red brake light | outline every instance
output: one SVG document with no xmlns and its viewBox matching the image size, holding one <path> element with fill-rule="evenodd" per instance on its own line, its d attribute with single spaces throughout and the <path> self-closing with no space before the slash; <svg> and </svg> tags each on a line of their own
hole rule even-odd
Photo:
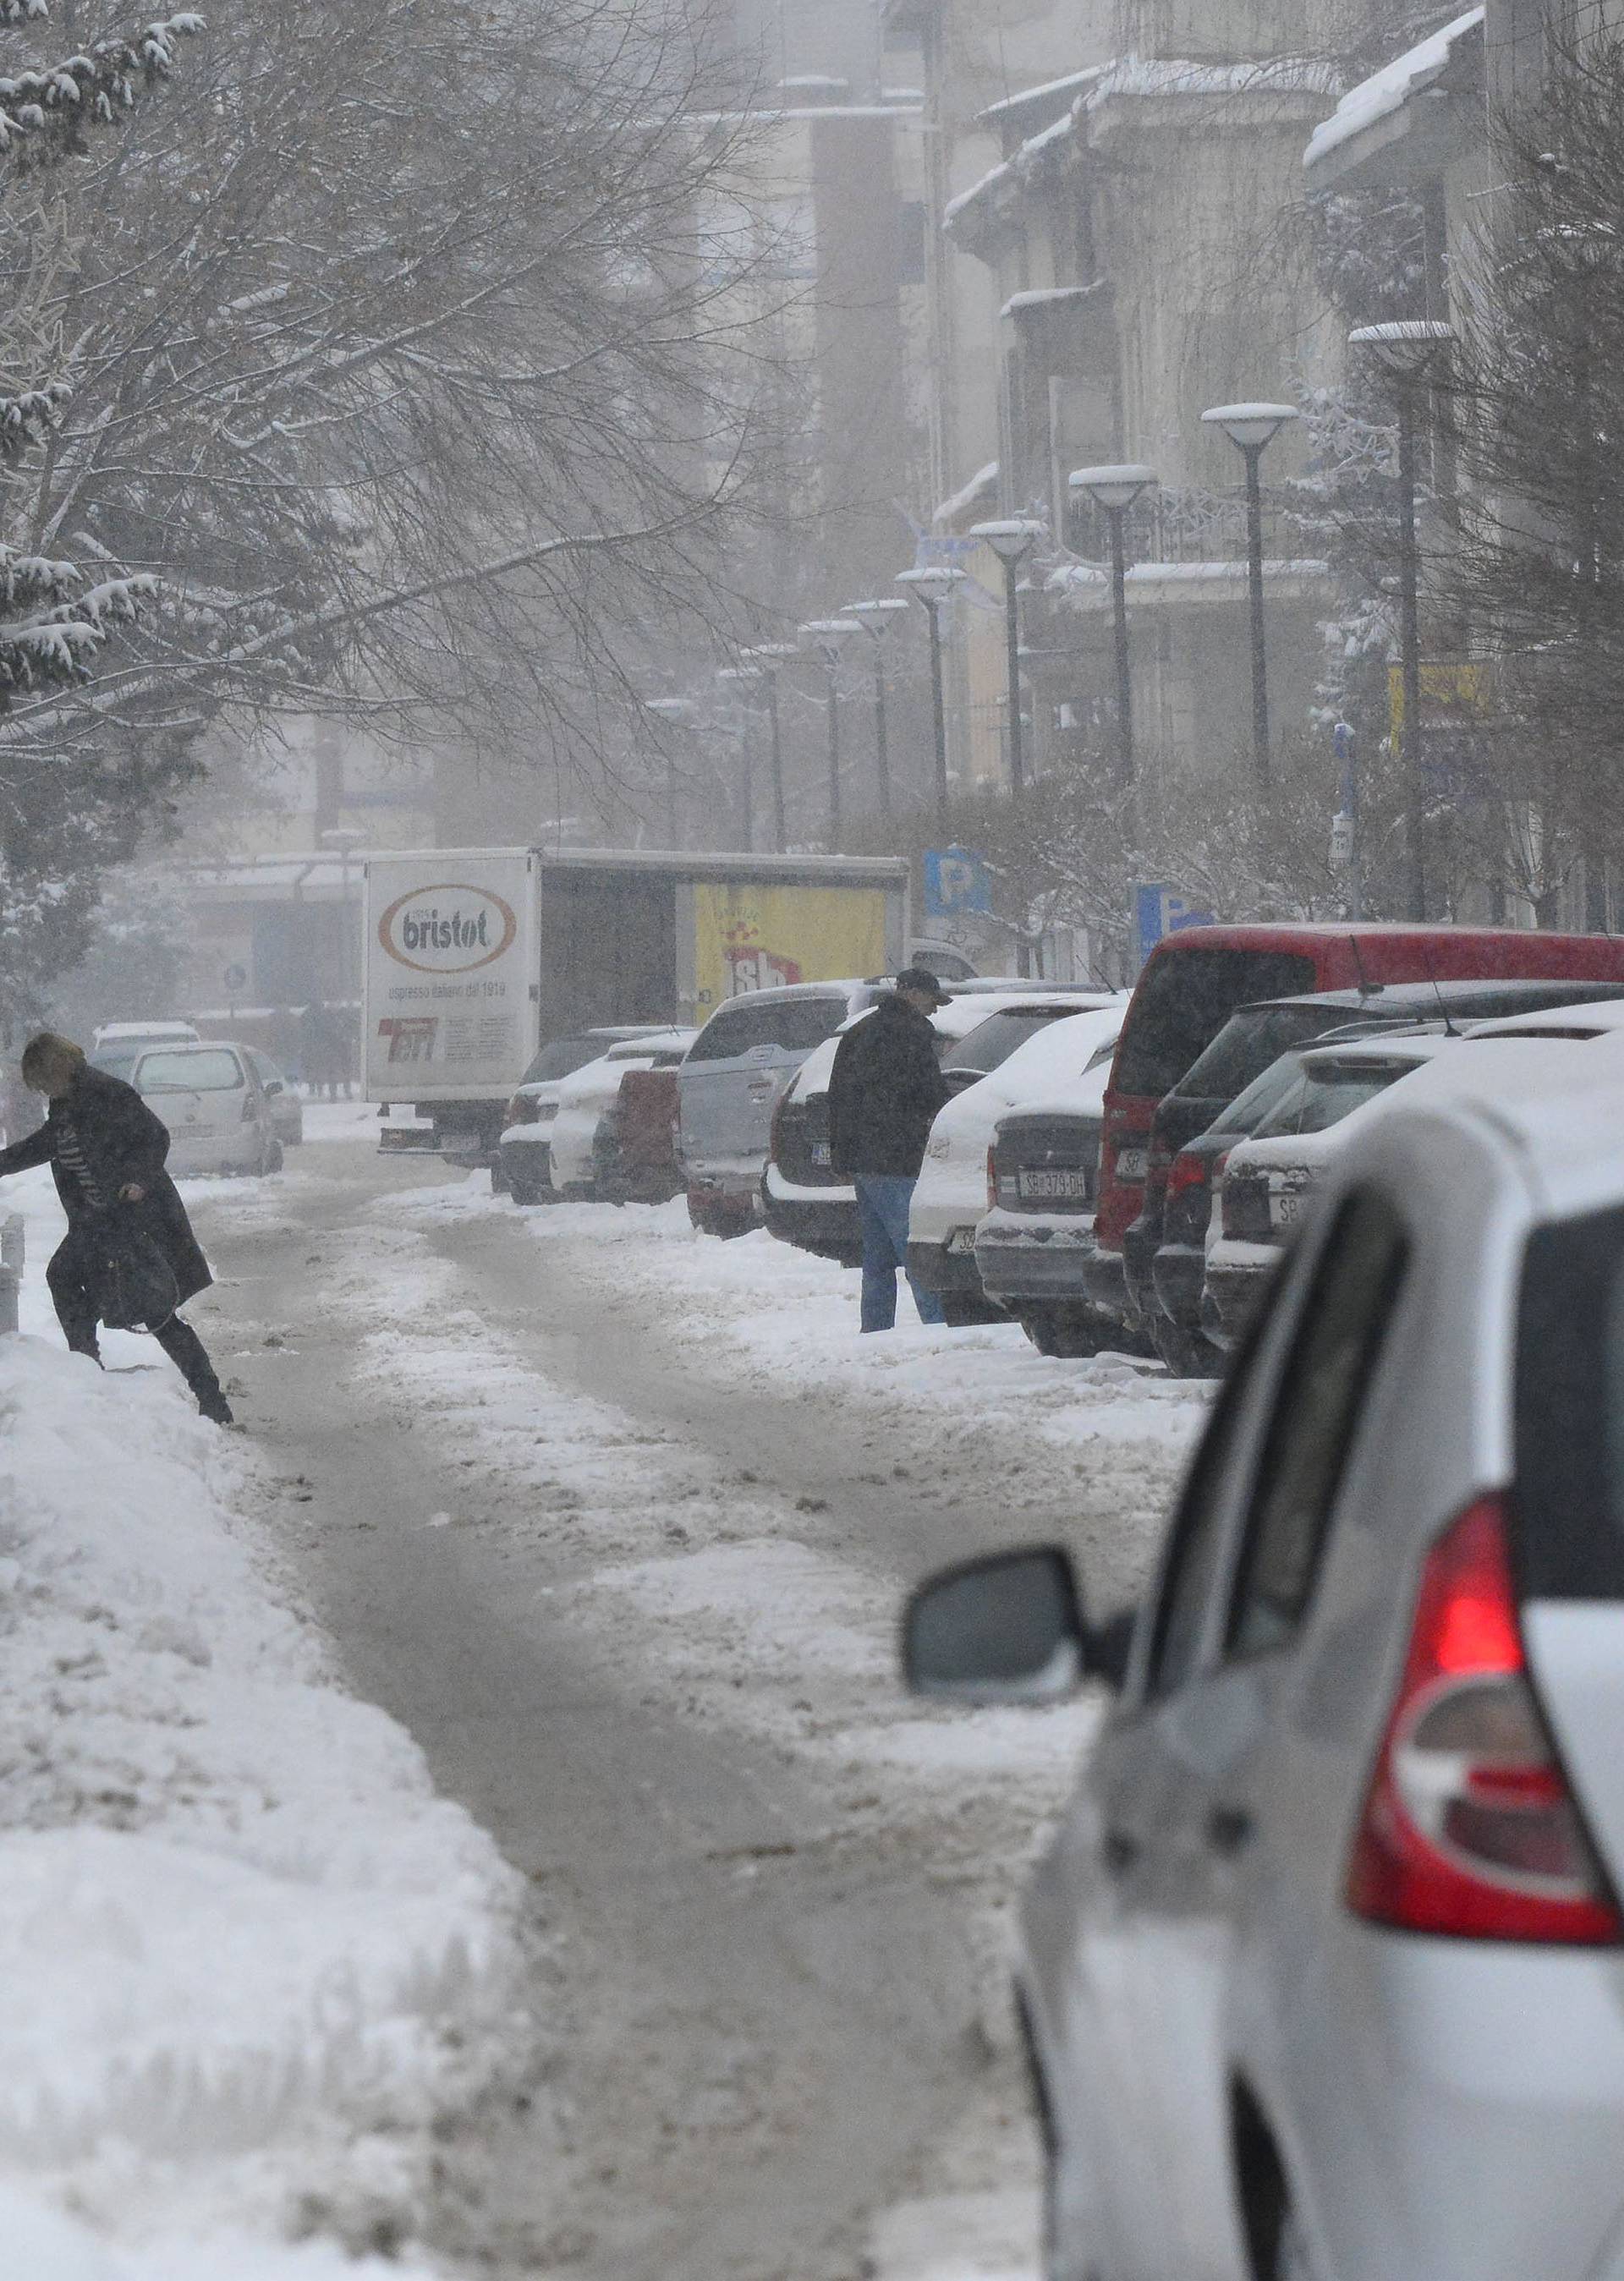
<svg viewBox="0 0 1624 2281">
<path fill-rule="evenodd" d="M 1613 1945 L 1624 1941 L 1624 1924 L 1591 1850 L 1528 1678 L 1512 1581 L 1504 1501 L 1489 1496 L 1471 1505 L 1434 1543 L 1424 1565 L 1404 1672 L 1377 1759 L 1349 1868 L 1346 1898 L 1355 1914 L 1398 1929 L 1481 1939 Z"/>
<path fill-rule="evenodd" d="M 1206 1187 L 1212 1160 L 1198 1153 L 1181 1151 L 1173 1159 L 1168 1171 L 1166 1199 L 1170 1204 L 1178 1197 L 1194 1188 Z"/>
</svg>

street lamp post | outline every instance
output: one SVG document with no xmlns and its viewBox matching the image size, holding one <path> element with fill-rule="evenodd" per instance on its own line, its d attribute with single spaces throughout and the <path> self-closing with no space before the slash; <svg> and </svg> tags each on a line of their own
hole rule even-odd
<svg viewBox="0 0 1624 2281">
<path fill-rule="evenodd" d="M 1401 663 L 1404 707 L 1403 753 L 1406 788 L 1410 917 L 1421 921 L 1427 916 L 1423 748 L 1420 721 L 1419 557 L 1417 531 L 1417 413 L 1420 390 L 1435 372 L 1454 336 L 1452 326 L 1439 321 L 1399 321 L 1356 329 L 1349 336 L 1349 347 L 1367 352 L 1394 383 L 1398 416 L 1400 532 Z"/>
<path fill-rule="evenodd" d="M 1293 406 L 1265 403 L 1225 405 L 1204 412 L 1203 423 L 1221 429 L 1241 452 L 1245 462 L 1248 522 L 1249 588 L 1253 712 L 1254 762 L 1258 792 L 1266 794 L 1271 787 L 1272 774 L 1264 578 L 1264 532 L 1260 466 L 1263 453 L 1282 429 L 1300 416 Z"/>
<path fill-rule="evenodd" d="M 742 702 L 754 684 L 769 678 L 760 666 L 747 665 L 717 669 L 716 680 L 741 700 L 739 731 L 739 804 L 741 852 L 754 853 L 754 797 L 752 740 Z"/>
<path fill-rule="evenodd" d="M 743 653 L 745 661 L 756 663 L 763 673 L 769 732 L 769 760 L 773 810 L 774 851 L 782 854 L 786 849 L 786 826 L 778 677 L 784 664 L 801 654 L 797 645 L 790 643 L 761 644 Z"/>
<path fill-rule="evenodd" d="M 1009 774 L 1012 796 L 1018 800 L 1025 789 L 1024 736 L 1020 701 L 1020 641 L 1017 588 L 1020 569 L 1044 530 L 1044 525 L 1027 517 L 976 524 L 968 534 L 990 545 L 1002 562 L 1005 585 L 1006 661 Z"/>
<path fill-rule="evenodd" d="M 684 846 L 679 813 L 678 777 L 674 753 L 668 744 L 666 754 L 666 774 L 668 842 L 673 851 Z M 698 709 L 691 700 L 680 698 L 661 698 L 646 700 L 646 710 L 673 728 L 685 728 L 692 723 Z"/>
<path fill-rule="evenodd" d="M 367 835 L 355 827 L 338 826 L 324 830 L 319 834 L 322 844 L 339 854 L 341 869 L 341 940 L 338 979 L 340 999 L 345 1009 L 346 1067 L 346 1098 L 355 1069 L 361 1028 L 359 1019 L 352 1027 L 348 1019 L 348 1010 L 360 996 L 354 955 L 355 929 L 352 921 L 351 890 L 351 861 L 357 848 L 365 843 Z"/>
<path fill-rule="evenodd" d="M 862 629 L 850 616 L 802 623 L 797 630 L 804 645 L 820 656 L 826 676 L 826 713 L 828 747 L 828 814 L 831 852 L 837 852 L 841 828 L 840 748 L 838 671 L 839 653 L 843 644 Z"/>
<path fill-rule="evenodd" d="M 856 621 L 871 638 L 877 787 L 880 814 L 888 817 L 892 812 L 892 792 L 889 766 L 886 694 L 884 654 L 884 638 L 897 620 L 907 614 L 908 603 L 904 598 L 888 598 L 847 604 L 842 615 Z"/>
<path fill-rule="evenodd" d="M 1119 782 L 1125 788 L 1132 784 L 1134 772 L 1131 665 L 1125 596 L 1126 564 L 1125 527 L 1126 514 L 1146 491 L 1155 487 L 1158 479 L 1154 470 L 1139 463 L 1086 468 L 1071 472 L 1068 489 L 1074 494 L 1089 497 L 1108 515 L 1111 538 Z"/>
<path fill-rule="evenodd" d="M 899 574 L 894 583 L 910 592 L 925 609 L 929 629 L 932 695 L 932 702 L 936 805 L 939 819 L 945 821 L 949 803 L 949 789 L 943 674 L 943 658 L 940 611 L 968 575 L 956 568 L 938 564 L 910 568 Z"/>
</svg>

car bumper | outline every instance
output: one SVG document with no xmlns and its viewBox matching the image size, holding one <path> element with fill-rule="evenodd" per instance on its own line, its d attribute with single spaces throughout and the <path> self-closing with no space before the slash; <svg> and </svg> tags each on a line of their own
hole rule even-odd
<svg viewBox="0 0 1624 2281">
<path fill-rule="evenodd" d="M 988 1213 L 977 1226 L 973 1258 L 986 1295 L 1007 1303 L 1025 1298 L 1080 1302 L 1086 1298 L 1087 1265 L 1097 1248 L 1091 1217 L 1011 1213 L 1000 1208 Z"/>
<path fill-rule="evenodd" d="M 1325 1964 L 1283 2022 L 1275 2101 L 1294 2141 L 1284 2150 L 1326 2272 L 1340 2281 L 1624 2281 L 1624 2226 L 1617 2149 L 1624 2122 L 1624 2008 L 1617 1952 L 1553 1950 L 1486 1942 L 1448 1942 L 1379 1931 L 1347 1920 L 1330 1944 Z"/>
<path fill-rule="evenodd" d="M 860 1258 L 862 1247 L 856 1202 L 848 1191 L 787 1193 L 768 1187 L 762 1194 L 767 1228 L 775 1238 L 821 1257 L 849 1264 Z"/>
<path fill-rule="evenodd" d="M 1205 1250 L 1190 1245 L 1164 1245 L 1157 1250 L 1153 1264 L 1153 1281 L 1156 1303 L 1163 1313 L 1179 1327 L 1194 1332 L 1200 1328 L 1206 1265 Z"/>
<path fill-rule="evenodd" d="M 1085 1287 L 1087 1299 L 1097 1311 L 1125 1325 L 1135 1318 L 1128 1290 L 1125 1256 L 1120 1251 L 1104 1249 L 1095 1241 L 1089 1256 L 1085 1271 Z"/>
<path fill-rule="evenodd" d="M 1279 1249 L 1272 1245 L 1229 1241 L 1217 1246 L 1206 1257 L 1200 1326 L 1216 1344 L 1228 1351 L 1239 1343 L 1278 1266 L 1281 1255 Z"/>
<path fill-rule="evenodd" d="M 706 1199 L 736 1205 L 747 1202 L 759 1206 L 761 1188 L 766 1168 L 764 1163 L 731 1164 L 721 1166 L 695 1167 L 678 1158 L 679 1169 L 690 1192 Z"/>
<path fill-rule="evenodd" d="M 228 1133 L 196 1137 L 173 1136 L 165 1165 L 173 1178 L 251 1171 L 262 1162 L 267 1140 L 255 1126 L 235 1127 Z"/>
<path fill-rule="evenodd" d="M 942 1295 L 977 1296 L 983 1295 L 983 1285 L 974 1248 L 954 1249 L 945 1243 L 909 1241 L 907 1251 L 907 1270 L 911 1280 L 924 1287 Z"/>
</svg>

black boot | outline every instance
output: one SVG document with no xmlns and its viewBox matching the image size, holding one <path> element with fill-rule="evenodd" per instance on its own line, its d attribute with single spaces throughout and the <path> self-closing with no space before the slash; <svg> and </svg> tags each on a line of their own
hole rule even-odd
<svg viewBox="0 0 1624 2281">
<path fill-rule="evenodd" d="M 221 1426 L 230 1426 L 236 1421 L 205 1350 L 195 1332 L 176 1315 L 154 1334 L 159 1345 L 181 1371 L 204 1417 Z"/>
<path fill-rule="evenodd" d="M 204 1418 L 223 1427 L 235 1424 L 234 1414 L 217 1380 L 210 1386 L 195 1388 L 200 1412 Z"/>
</svg>

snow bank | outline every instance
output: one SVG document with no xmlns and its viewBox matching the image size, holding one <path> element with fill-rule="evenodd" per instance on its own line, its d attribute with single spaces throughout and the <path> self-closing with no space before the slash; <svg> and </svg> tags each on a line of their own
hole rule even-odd
<svg viewBox="0 0 1624 2281">
<path fill-rule="evenodd" d="M 148 1341 L 109 1339 L 107 1373 L 42 1337 L 0 1340 L 0 2272 L 50 2281 L 320 2281 L 363 2270 L 320 2241 L 292 2246 L 293 2232 L 393 2241 L 406 2233 L 429 2124 L 489 2073 L 511 2035 L 516 1880 L 462 1809 L 437 1799 L 417 1747 L 386 1715 L 344 1693 L 327 1668 L 319 1634 L 282 1602 L 243 1516 L 253 1491 L 251 1449 L 198 1419 L 178 1379 Z M 27 1321 L 49 1314 L 39 1271 L 60 1223 L 42 1177 L 7 1183 L 0 1210 L 26 1207 L 30 1247 Z"/>
</svg>

